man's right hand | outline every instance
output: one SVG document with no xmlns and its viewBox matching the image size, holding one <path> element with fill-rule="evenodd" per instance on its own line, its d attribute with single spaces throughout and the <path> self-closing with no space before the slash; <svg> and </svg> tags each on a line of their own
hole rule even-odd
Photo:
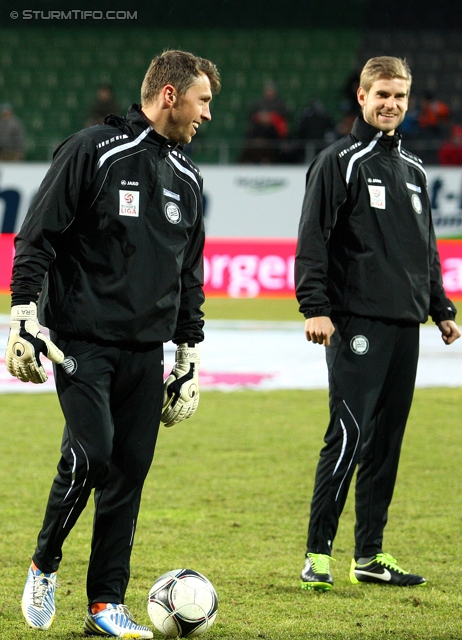
<svg viewBox="0 0 462 640">
<path fill-rule="evenodd" d="M 329 316 L 319 316 L 306 319 L 305 324 L 305 335 L 308 341 L 311 341 L 315 344 L 321 344 L 327 347 L 330 345 L 330 339 L 335 331 L 335 328 Z"/>
<path fill-rule="evenodd" d="M 8 372 L 23 382 L 44 383 L 48 378 L 40 360 L 41 353 L 57 364 L 63 362 L 64 354 L 41 332 L 37 319 L 37 309 L 35 303 L 31 302 L 27 305 L 17 305 L 12 307 L 10 331 L 5 358 L 5 362 Z"/>
</svg>

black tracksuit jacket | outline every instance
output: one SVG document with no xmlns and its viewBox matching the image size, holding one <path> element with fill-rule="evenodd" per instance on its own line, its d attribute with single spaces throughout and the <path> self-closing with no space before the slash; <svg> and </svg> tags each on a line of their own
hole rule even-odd
<svg viewBox="0 0 462 640">
<path fill-rule="evenodd" d="M 39 318 L 42 324 L 55 331 L 90 339 L 147 344 L 165 342 L 172 339 L 177 343 L 190 341 L 199 342 L 203 339 L 203 314 L 200 308 L 204 300 L 202 255 L 205 237 L 202 208 L 202 177 L 196 166 L 171 142 L 154 132 L 137 105 L 132 105 L 126 117 L 108 116 L 104 124 L 85 129 L 73 135 L 61 144 L 45 177 L 17 236 L 12 285 L 12 304 L 22 304 L 39 299 Z"/>
<path fill-rule="evenodd" d="M 402 149 L 400 133 L 389 137 L 359 118 L 355 122 L 351 133 L 320 153 L 308 170 L 305 196 L 300 224 L 295 266 L 296 292 L 301 311 L 306 318 L 347 314 L 397 321 L 424 323 L 430 314 L 435 322 L 455 318 L 455 308 L 445 295 L 427 191 L 426 175 L 420 159 Z"/>
</svg>

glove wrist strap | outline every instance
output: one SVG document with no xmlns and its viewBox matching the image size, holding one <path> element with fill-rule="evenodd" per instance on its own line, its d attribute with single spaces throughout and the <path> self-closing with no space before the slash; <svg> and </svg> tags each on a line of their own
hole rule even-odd
<svg viewBox="0 0 462 640">
<path fill-rule="evenodd" d="M 37 321 L 37 305 L 33 302 L 31 302 L 27 305 L 18 305 L 12 306 L 11 311 L 11 320 L 19 321 L 24 320 L 28 320 Z"/>
<path fill-rule="evenodd" d="M 181 343 L 178 347 L 176 351 L 175 357 L 175 361 L 179 364 L 184 364 L 189 363 L 197 365 L 200 363 L 200 350 L 196 347 L 190 347 L 185 343 Z"/>
</svg>

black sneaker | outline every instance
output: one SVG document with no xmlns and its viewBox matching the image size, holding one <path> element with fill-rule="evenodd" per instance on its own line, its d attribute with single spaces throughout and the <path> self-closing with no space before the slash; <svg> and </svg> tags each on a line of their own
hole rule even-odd
<svg viewBox="0 0 462 640">
<path fill-rule="evenodd" d="M 303 589 L 324 591 L 332 589 L 333 584 L 333 579 L 330 570 L 330 561 L 334 559 L 325 554 L 307 553 L 305 565 L 301 573 L 301 588 Z"/>
<path fill-rule="evenodd" d="M 361 582 L 374 583 L 396 586 L 417 586 L 426 584 L 426 579 L 418 575 L 412 574 L 404 570 L 399 567 L 396 560 L 390 555 L 386 553 L 381 553 L 376 555 L 373 560 L 365 564 L 359 564 L 353 559 L 351 564 L 349 577 L 352 584 L 357 584 Z"/>
</svg>

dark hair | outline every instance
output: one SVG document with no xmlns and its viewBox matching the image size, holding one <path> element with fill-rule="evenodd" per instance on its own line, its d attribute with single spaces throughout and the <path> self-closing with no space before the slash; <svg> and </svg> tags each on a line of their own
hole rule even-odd
<svg viewBox="0 0 462 640">
<path fill-rule="evenodd" d="M 168 50 L 153 59 L 147 71 L 141 87 L 141 102 L 143 106 L 150 104 L 167 84 L 173 85 L 180 95 L 185 93 L 201 74 L 206 74 L 210 81 L 211 89 L 213 94 L 218 93 L 221 87 L 220 74 L 215 64 L 208 60 L 180 50 Z"/>
</svg>

